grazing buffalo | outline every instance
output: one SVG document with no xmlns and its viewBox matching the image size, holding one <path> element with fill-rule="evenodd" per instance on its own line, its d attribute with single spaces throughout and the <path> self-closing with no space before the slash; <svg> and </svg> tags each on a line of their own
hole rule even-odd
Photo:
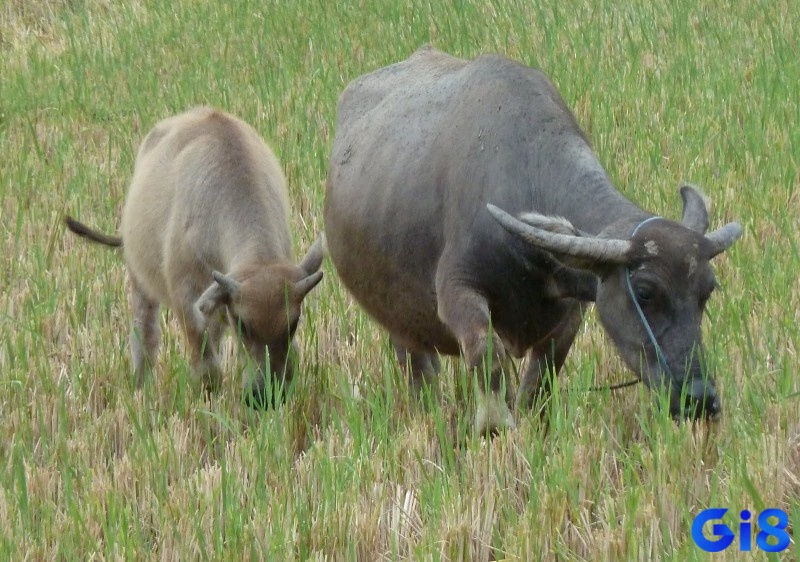
<svg viewBox="0 0 800 562">
<path fill-rule="evenodd" d="M 214 109 L 202 107 L 157 123 L 141 144 L 122 217 L 121 239 L 101 234 L 68 217 L 66 222 L 71 231 L 106 245 L 123 246 L 130 285 L 130 305 L 134 316 L 130 341 L 135 378 L 139 386 L 155 360 L 160 339 L 158 313 L 161 303 L 171 309 L 180 321 L 188 341 L 193 377 L 210 389 L 218 388 L 221 375 L 218 360 L 219 341 L 226 321 L 235 329 L 257 368 L 245 380 L 245 397 L 254 406 L 266 405 L 272 382 L 288 381 L 293 375 L 294 334 L 300 317 L 302 300 L 321 279 L 322 241 L 315 243 L 299 265 L 295 264 L 288 221 L 289 207 L 285 179 L 276 157 L 253 128 L 237 118 Z M 272 377 L 269 384 L 265 376 L 268 369 Z"/>
<path fill-rule="evenodd" d="M 325 227 L 329 254 L 344 284 L 369 314 L 388 330 L 401 362 L 408 367 L 412 385 L 430 381 L 439 368 L 438 354 L 463 354 L 469 367 L 478 369 L 480 393 L 474 429 L 481 432 L 515 426 L 504 395 L 503 363 L 507 354 L 528 359 L 516 400 L 517 408 L 530 406 L 546 382 L 560 370 L 582 320 L 587 303 L 596 302 L 601 322 L 626 362 L 650 387 L 668 389 L 673 416 L 718 416 L 721 406 L 713 378 L 705 374 L 701 327 L 704 307 L 716 284 L 709 260 L 729 247 L 741 235 L 741 227 L 733 222 L 707 235 L 708 215 L 703 196 L 687 185 L 680 190 L 684 205 L 681 223 L 653 216 L 625 198 L 613 186 L 567 106 L 545 74 L 499 56 L 482 56 L 470 62 L 424 47 L 406 60 L 363 76 L 350 83 L 340 98 L 325 199 Z"/>
</svg>

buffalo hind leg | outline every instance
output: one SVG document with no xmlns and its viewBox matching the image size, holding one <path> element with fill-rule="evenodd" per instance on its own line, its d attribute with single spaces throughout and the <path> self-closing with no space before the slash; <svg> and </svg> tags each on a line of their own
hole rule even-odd
<svg viewBox="0 0 800 562">
<path fill-rule="evenodd" d="M 582 323 L 584 305 L 576 304 L 574 311 L 570 313 L 556 330 L 558 335 L 549 341 L 546 348 L 533 349 L 528 352 L 527 363 L 516 397 L 516 411 L 532 408 L 537 402 L 541 403 L 543 413 L 544 405 L 552 390 L 552 385 L 563 364 Z"/>
<path fill-rule="evenodd" d="M 444 282 L 441 286 L 437 285 L 438 313 L 441 320 L 451 329 L 458 341 L 470 372 L 477 371 L 478 383 L 478 397 L 474 428 L 477 434 L 496 433 L 516 426 L 507 402 L 507 390 L 503 370 L 506 355 L 504 347 L 499 337 L 491 331 L 490 313 L 486 299 L 473 289 L 460 285 L 449 285 Z"/>
<path fill-rule="evenodd" d="M 438 373 L 440 369 L 440 361 L 437 353 L 431 353 L 412 351 L 397 343 L 393 343 L 398 361 L 409 377 L 409 385 L 412 396 L 417 397 L 423 397 L 426 387 L 430 393 L 436 394 L 438 385 Z"/>
<path fill-rule="evenodd" d="M 141 388 L 147 376 L 154 368 L 161 336 L 158 316 L 159 308 L 159 303 L 146 295 L 135 278 L 130 274 L 129 304 L 133 317 L 129 342 L 133 366 L 133 372 L 136 386 Z"/>
</svg>

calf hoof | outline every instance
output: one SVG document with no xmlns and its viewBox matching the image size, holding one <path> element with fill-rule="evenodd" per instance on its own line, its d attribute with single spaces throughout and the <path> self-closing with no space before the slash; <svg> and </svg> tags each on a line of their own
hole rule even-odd
<svg viewBox="0 0 800 562">
<path fill-rule="evenodd" d="M 475 430 L 476 434 L 485 436 L 489 435 L 494 436 L 507 430 L 512 430 L 516 428 L 516 425 L 510 410 L 504 399 L 500 395 L 494 394 L 481 397 L 476 414 L 475 423 Z"/>
<path fill-rule="evenodd" d="M 204 377 L 202 381 L 202 387 L 205 393 L 210 396 L 214 395 L 218 393 L 221 387 L 221 377 Z"/>
<path fill-rule="evenodd" d="M 222 374 L 215 359 L 205 360 L 198 366 L 193 368 L 191 382 L 194 387 L 203 391 L 206 395 L 211 396 L 217 393 L 221 387 L 222 379 Z"/>
</svg>

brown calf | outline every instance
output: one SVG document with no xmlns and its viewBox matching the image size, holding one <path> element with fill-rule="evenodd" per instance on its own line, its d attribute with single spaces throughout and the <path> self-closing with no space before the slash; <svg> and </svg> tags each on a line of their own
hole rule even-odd
<svg viewBox="0 0 800 562">
<path fill-rule="evenodd" d="M 291 380 L 294 368 L 289 356 L 297 350 L 293 341 L 303 299 L 322 277 L 323 243 L 318 239 L 299 264 L 295 264 L 288 221 L 289 206 L 285 179 L 277 159 L 253 128 L 231 115 L 202 106 L 157 123 L 141 144 L 123 213 L 120 238 L 103 235 L 67 216 L 68 229 L 103 245 L 122 246 L 130 279 L 130 301 L 133 317 L 130 345 L 136 382 L 140 386 L 157 356 L 159 338 L 158 309 L 161 304 L 173 310 L 182 326 L 190 348 L 193 377 L 212 390 L 220 384 L 218 348 L 225 321 L 222 310 L 257 367 L 244 381 L 246 399 L 253 405 L 266 405 L 271 385 L 265 375 L 269 369 L 273 383 Z"/>
</svg>

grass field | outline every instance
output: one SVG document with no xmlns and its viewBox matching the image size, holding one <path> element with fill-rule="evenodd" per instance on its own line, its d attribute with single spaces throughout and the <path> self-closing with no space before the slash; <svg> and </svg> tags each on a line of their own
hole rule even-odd
<svg viewBox="0 0 800 562">
<path fill-rule="evenodd" d="M 738 540 L 724 554 L 706 555 L 691 542 L 691 520 L 704 507 L 730 507 L 725 522 L 738 530 L 738 510 L 786 509 L 795 535 L 800 518 L 799 232 L 800 228 L 800 57 L 800 10 L 796 1 L 716 2 L 647 1 L 481 2 L 261 2 L 58 0 L 7 0 L 0 8 L 0 557 L 4 560 L 398 560 L 800 560 L 797 542 L 781 555 L 738 551 Z M 488 442 L 465 435 L 472 416 L 461 362 L 445 363 L 442 400 L 422 410 L 412 405 L 386 336 L 349 298 L 328 262 L 321 286 L 308 298 L 299 334 L 304 371 L 289 402 L 277 410 L 255 413 L 242 405 L 239 372 L 231 358 L 221 393 L 209 401 L 190 389 L 182 339 L 168 314 L 157 377 L 140 392 L 131 387 L 124 267 L 120 256 L 67 235 L 60 219 L 66 211 L 110 233 L 116 230 L 137 144 L 157 120 L 203 102 L 221 107 L 249 121 L 275 149 L 290 183 L 296 251 L 303 252 L 323 227 L 321 212 L 337 97 L 350 79 L 406 57 L 426 41 L 463 58 L 494 51 L 544 69 L 561 90 L 619 189 L 654 213 L 680 216 L 679 183 L 699 184 L 713 201 L 712 228 L 736 219 L 746 234 L 715 264 L 723 289 L 711 301 L 704 332 L 723 398 L 724 415 L 716 425 L 677 425 L 650 406 L 654 399 L 640 386 L 612 393 L 580 390 L 629 377 L 592 314 L 587 320 L 560 379 L 546 433 L 531 415 L 518 415 L 518 429 Z"/>
</svg>

